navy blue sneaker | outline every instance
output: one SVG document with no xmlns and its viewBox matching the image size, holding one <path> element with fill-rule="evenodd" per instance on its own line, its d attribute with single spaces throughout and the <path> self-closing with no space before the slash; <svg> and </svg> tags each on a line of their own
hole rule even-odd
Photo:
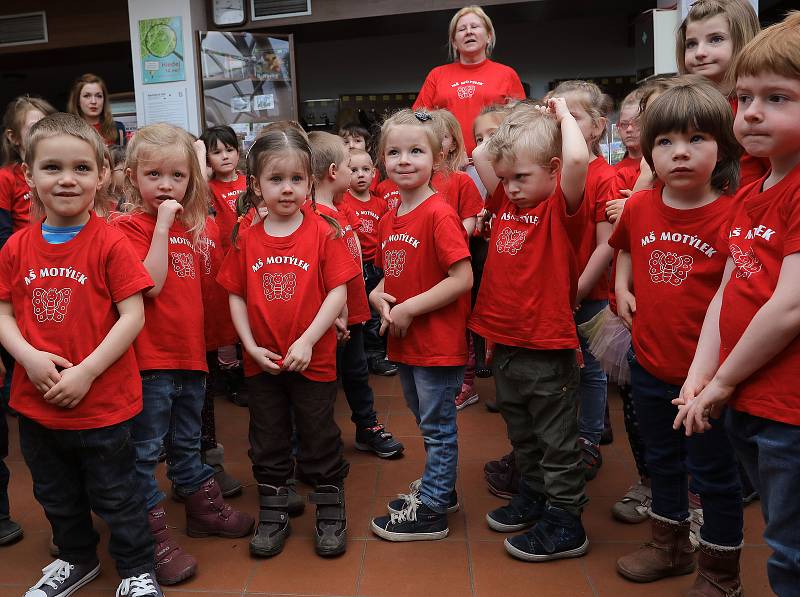
<svg viewBox="0 0 800 597">
<path fill-rule="evenodd" d="M 398 494 L 398 498 L 391 501 L 386 505 L 390 514 L 394 513 L 398 513 L 404 509 L 412 497 L 419 500 L 420 490 L 422 480 L 421 478 L 414 481 L 409 485 L 410 494 Z M 455 488 L 451 493 L 446 512 L 451 515 L 459 510 L 459 504 L 457 492 Z"/>
<path fill-rule="evenodd" d="M 525 495 L 521 493 L 513 496 L 509 504 L 489 512 L 486 516 L 487 525 L 493 530 L 500 532 L 513 532 L 525 529 L 535 524 L 541 519 L 545 509 L 546 498 L 539 494 Z"/>
<path fill-rule="evenodd" d="M 399 512 L 373 519 L 371 525 L 372 532 L 386 540 L 399 542 L 404 541 L 418 541 L 437 540 L 445 538 L 449 532 L 446 513 L 436 513 L 416 498 L 412 496 L 404 509 Z"/>
<path fill-rule="evenodd" d="M 587 553 L 589 543 L 582 525 L 580 517 L 574 516 L 559 508 L 548 506 L 541 520 L 531 529 L 524 534 L 508 538 L 504 542 L 505 549 L 508 553 L 516 558 L 531 562 L 539 562 L 565 558 L 573 558 L 582 556 Z"/>
<path fill-rule="evenodd" d="M 391 433 L 385 430 L 384 424 L 377 424 L 373 427 L 356 430 L 355 447 L 361 451 L 370 451 L 382 458 L 390 458 L 402 454 L 404 447 L 402 443 L 395 439 Z"/>
</svg>

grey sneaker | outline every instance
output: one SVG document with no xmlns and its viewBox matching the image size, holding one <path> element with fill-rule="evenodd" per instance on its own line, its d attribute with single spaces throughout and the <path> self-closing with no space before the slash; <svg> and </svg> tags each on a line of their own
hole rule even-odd
<svg viewBox="0 0 800 597">
<path fill-rule="evenodd" d="M 93 580 L 100 574 L 100 562 L 89 564 L 71 564 L 61 559 L 57 559 L 43 569 L 43 577 L 25 593 L 25 597 L 68 597 Z"/>
<path fill-rule="evenodd" d="M 620 521 L 632 524 L 637 524 L 645 521 L 649 519 L 649 512 L 652 499 L 651 489 L 640 482 L 635 485 L 630 487 L 628 491 L 612 508 L 612 514 L 614 518 Z"/>
<path fill-rule="evenodd" d="M 154 572 L 149 572 L 140 575 L 123 579 L 116 592 L 116 597 L 164 597 L 163 593 L 156 579 Z"/>
</svg>

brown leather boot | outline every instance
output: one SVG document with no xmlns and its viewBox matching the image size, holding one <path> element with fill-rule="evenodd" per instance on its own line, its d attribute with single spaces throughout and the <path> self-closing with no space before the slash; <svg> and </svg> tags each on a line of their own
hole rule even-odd
<svg viewBox="0 0 800 597">
<path fill-rule="evenodd" d="M 191 577 L 196 573 L 197 561 L 190 555 L 185 553 L 170 535 L 166 522 L 166 515 L 163 507 L 159 506 L 149 511 L 148 516 L 150 531 L 155 541 L 155 572 L 159 585 L 172 585 Z"/>
<path fill-rule="evenodd" d="M 695 570 L 695 563 L 693 549 L 689 540 L 689 520 L 679 523 L 651 514 L 652 541 L 645 544 L 636 551 L 618 559 L 617 564 L 617 571 L 627 579 L 637 582 L 652 582 L 666 577 L 689 574 Z"/>
<path fill-rule="evenodd" d="M 242 537 L 249 534 L 253 527 L 254 521 L 253 517 L 248 514 L 234 510 L 230 505 L 224 502 L 219 486 L 213 476 L 201 485 L 198 491 L 186 497 L 185 501 L 187 525 L 187 534 L 192 537 L 204 537 L 212 535 L 233 538 Z"/>
<path fill-rule="evenodd" d="M 741 597 L 743 593 L 740 577 L 739 563 L 741 552 L 741 547 L 727 547 L 715 545 L 699 540 L 698 574 L 693 585 L 687 593 L 685 597 Z"/>
</svg>

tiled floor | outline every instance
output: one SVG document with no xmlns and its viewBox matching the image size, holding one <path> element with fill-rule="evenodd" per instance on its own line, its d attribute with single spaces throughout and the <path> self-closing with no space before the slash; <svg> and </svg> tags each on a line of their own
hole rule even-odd
<svg viewBox="0 0 800 597">
<path fill-rule="evenodd" d="M 486 490 L 481 467 L 487 459 L 498 457 L 509 449 L 501 416 L 489 413 L 480 402 L 459 414 L 460 459 L 458 487 L 462 508 L 450 518 L 450 536 L 439 542 L 391 543 L 380 540 L 369 531 L 370 517 L 384 513 L 387 499 L 407 490 L 407 484 L 420 476 L 424 463 L 422 442 L 413 419 L 403 403 L 398 378 L 372 378 L 377 409 L 390 430 L 407 444 L 404 458 L 387 462 L 353 449 L 353 431 L 346 402 L 340 394 L 336 417 L 343 430 L 351 472 L 346 484 L 349 527 L 349 550 L 339 559 L 325 560 L 314 555 L 312 538 L 313 508 L 292 522 L 293 532 L 283 553 L 270 560 L 257 560 L 248 555 L 248 540 L 190 539 L 184 535 L 183 506 L 167 501 L 168 516 L 183 546 L 201 562 L 197 577 L 165 592 L 171 597 L 187 594 L 220 595 L 389 596 L 490 597 L 538 596 L 549 597 L 645 595 L 649 597 L 678 596 L 692 583 L 692 576 L 671 579 L 645 586 L 624 581 L 615 571 L 616 558 L 636 547 L 647 536 L 647 525 L 630 526 L 613 521 L 609 509 L 634 480 L 634 469 L 625 439 L 619 398 L 611 396 L 612 418 L 617 441 L 603 449 L 604 466 L 587 491 L 591 499 L 583 518 L 591 544 L 587 557 L 533 565 L 515 560 L 503 550 L 504 535 L 488 530 L 484 517 L 487 511 L 504 503 Z M 0 549 L 0 597 L 19 597 L 40 575 L 39 570 L 50 561 L 47 551 L 50 528 L 31 492 L 30 476 L 19 454 L 14 423 L 11 419 L 12 447 L 9 461 L 12 472 L 11 495 L 13 516 L 25 527 L 25 539 L 12 546 Z M 232 500 L 233 505 L 257 514 L 257 501 L 247 457 L 247 411 L 220 400 L 217 404 L 217 433 L 225 446 L 228 471 L 248 483 L 243 495 Z M 745 510 L 745 546 L 742 561 L 745 594 L 751 597 L 771 595 L 764 570 L 769 551 L 762 540 L 763 521 L 757 504 Z M 103 571 L 99 579 L 77 594 L 84 596 L 112 595 L 118 580 L 106 550 L 108 531 L 100 520 L 96 525 L 101 532 Z M 492 379 L 478 381 L 481 396 L 494 396 Z"/>
</svg>

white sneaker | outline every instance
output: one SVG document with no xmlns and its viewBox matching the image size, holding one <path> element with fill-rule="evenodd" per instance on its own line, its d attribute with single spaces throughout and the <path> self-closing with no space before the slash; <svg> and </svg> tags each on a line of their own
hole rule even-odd
<svg viewBox="0 0 800 597">
<path fill-rule="evenodd" d="M 116 597 L 164 597 L 156 578 L 154 572 L 142 574 L 138 576 L 123 579 L 116 592 Z"/>
</svg>

